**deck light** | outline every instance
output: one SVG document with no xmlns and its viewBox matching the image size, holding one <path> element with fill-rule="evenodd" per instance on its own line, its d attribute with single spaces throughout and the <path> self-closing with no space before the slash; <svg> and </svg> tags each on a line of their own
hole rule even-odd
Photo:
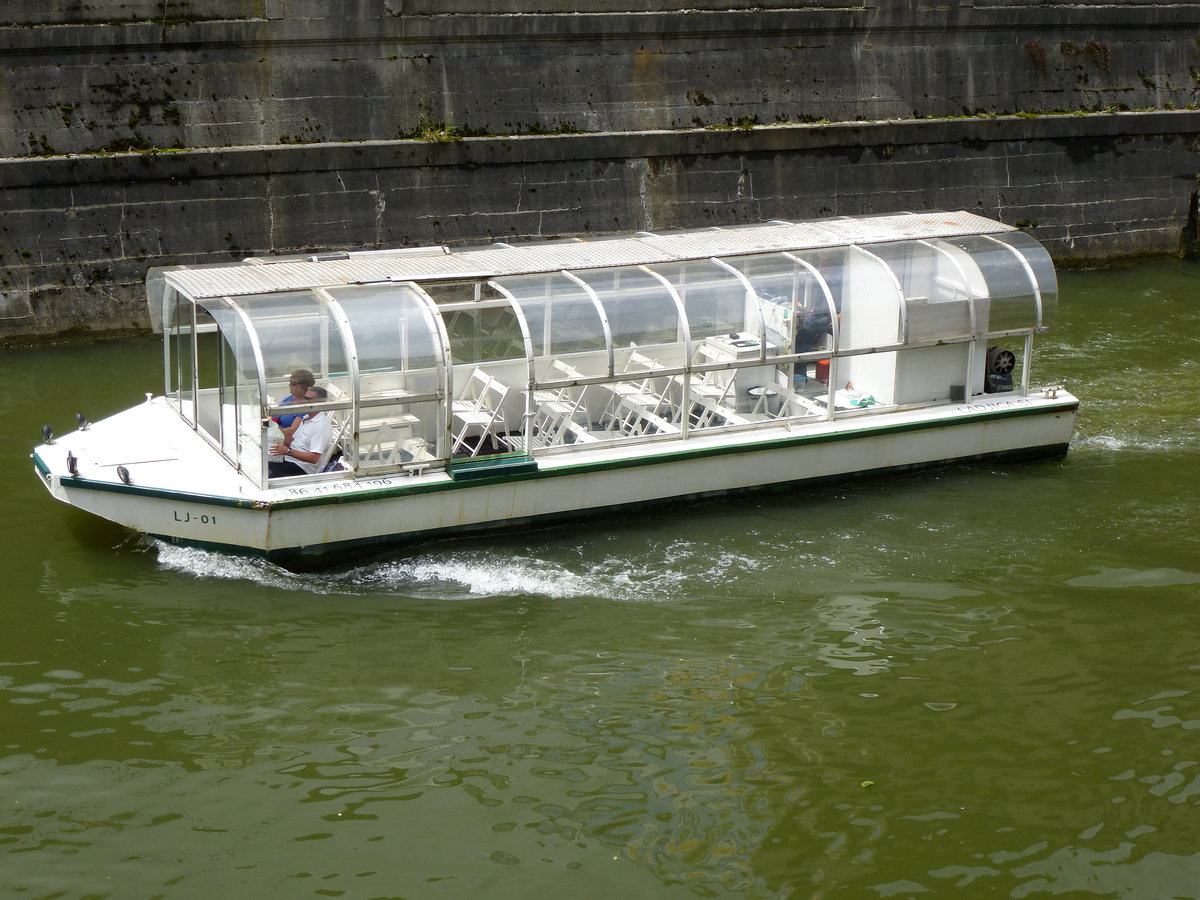
<svg viewBox="0 0 1200 900">
<path fill-rule="evenodd" d="M 83 431 L 88 430 L 90 424 L 88 419 L 84 414 L 77 412 L 76 417 L 79 430 Z"/>
<path fill-rule="evenodd" d="M 48 424 L 44 424 L 42 427 L 42 435 L 44 443 L 48 444 L 52 444 L 54 443 L 52 427 Z"/>
<path fill-rule="evenodd" d="M 125 466 L 118 466 L 116 470 L 118 476 L 123 483 L 131 486 L 132 482 L 131 476 L 128 470 Z"/>
<path fill-rule="evenodd" d="M 79 477 L 78 460 L 69 450 L 66 459 L 66 465 L 69 472 L 73 477 Z"/>
</svg>

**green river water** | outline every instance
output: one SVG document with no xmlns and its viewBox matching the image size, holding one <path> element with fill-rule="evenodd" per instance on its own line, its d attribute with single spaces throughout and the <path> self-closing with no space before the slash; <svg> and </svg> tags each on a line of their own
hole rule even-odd
<svg viewBox="0 0 1200 900">
<path fill-rule="evenodd" d="M 1064 383 L 1083 399 L 1074 443 L 1063 461 L 955 468 L 670 509 L 535 532 L 419 547 L 338 569 L 297 575 L 265 564 L 145 543 L 50 500 L 27 457 L 45 421 L 69 431 L 77 409 L 97 418 L 161 391 L 159 348 L 154 340 L 0 353 L 5 532 L 0 647 L 0 898 L 405 898 L 409 900 L 568 898 L 1200 898 L 1200 524 L 1194 516 L 1200 494 L 1200 266 L 1170 261 L 1096 273 L 1062 273 L 1058 327 L 1037 344 L 1035 381 Z"/>
</svg>

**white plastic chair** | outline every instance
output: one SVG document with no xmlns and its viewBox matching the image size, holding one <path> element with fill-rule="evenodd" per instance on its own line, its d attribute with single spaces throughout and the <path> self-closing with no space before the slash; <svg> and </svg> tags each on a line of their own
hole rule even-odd
<svg viewBox="0 0 1200 900">
<path fill-rule="evenodd" d="M 452 413 L 456 431 L 452 443 L 451 455 L 456 455 L 465 447 L 469 456 L 476 456 L 489 440 L 495 446 L 500 445 L 500 432 L 504 424 L 502 406 L 508 392 L 508 388 L 476 367 L 472 372 L 459 397 L 452 402 Z M 478 438 L 473 445 L 467 443 L 469 438 Z"/>
<path fill-rule="evenodd" d="M 727 421 L 734 411 L 726 405 L 734 386 L 733 373 L 728 371 L 710 371 L 699 374 L 677 376 L 677 381 L 682 392 L 684 377 L 689 379 L 687 384 L 692 427 L 702 428 L 715 424 L 720 424 L 720 420 Z"/>
</svg>

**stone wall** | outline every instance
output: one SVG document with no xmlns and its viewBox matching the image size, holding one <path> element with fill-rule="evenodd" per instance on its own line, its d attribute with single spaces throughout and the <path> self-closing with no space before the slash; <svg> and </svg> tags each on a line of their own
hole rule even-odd
<svg viewBox="0 0 1200 900">
<path fill-rule="evenodd" d="M 404 141 L 21 160 L 0 166 L 5 212 L 0 239 L 0 338 L 13 340 L 78 331 L 135 330 L 145 326 L 141 280 L 150 264 L 236 260 L 248 254 L 437 243 L 455 244 L 674 228 L 921 209 L 966 209 L 1022 226 L 1060 258 L 1099 259 L 1133 253 L 1170 252 L 1177 247 L 1200 165 L 1200 111 L 1022 118 L 974 119 L 779 127 L 740 131 L 691 131 L 474 139 L 451 143 Z"/>
<path fill-rule="evenodd" d="M 669 129 L 1091 110 L 1186 108 L 1198 101 L 1200 5 L 1124 2 L 1027 5 L 1010 0 L 862 3 L 767 0 L 741 11 L 736 2 L 565 0 L 338 0 L 94 0 L 74 4 L 51 25 L 46 11 L 23 12 L 24 23 L 0 28 L 0 157 L 123 150 L 398 139 L 447 125 L 468 136 Z"/>
<path fill-rule="evenodd" d="M 1026 227 L 1063 260 L 1175 251 L 1200 171 L 1200 113 L 1194 112 L 1200 8 L 1192 4 L 921 0 L 906 4 L 690 0 L 685 12 L 661 0 L 351 0 L 337 5 L 311 0 L 88 0 L 50 12 L 0 13 L 0 118 L 0 343 L 145 328 L 142 283 L 147 266 L 309 250 L 526 239 L 927 208 L 966 209 Z"/>
</svg>

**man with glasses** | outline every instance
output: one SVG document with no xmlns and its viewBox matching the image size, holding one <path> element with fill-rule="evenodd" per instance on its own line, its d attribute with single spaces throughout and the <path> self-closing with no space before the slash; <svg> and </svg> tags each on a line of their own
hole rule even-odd
<svg viewBox="0 0 1200 900">
<path fill-rule="evenodd" d="M 280 443 L 273 444 L 269 449 L 271 455 L 285 457 L 281 460 L 268 463 L 268 476 L 274 478 L 316 473 L 321 463 L 321 459 L 332 440 L 332 424 L 324 411 L 319 410 L 303 415 L 297 415 L 298 423 L 293 432 Z M 310 386 L 299 399 L 305 403 L 317 403 L 326 400 L 328 396 L 326 388 Z"/>
</svg>

